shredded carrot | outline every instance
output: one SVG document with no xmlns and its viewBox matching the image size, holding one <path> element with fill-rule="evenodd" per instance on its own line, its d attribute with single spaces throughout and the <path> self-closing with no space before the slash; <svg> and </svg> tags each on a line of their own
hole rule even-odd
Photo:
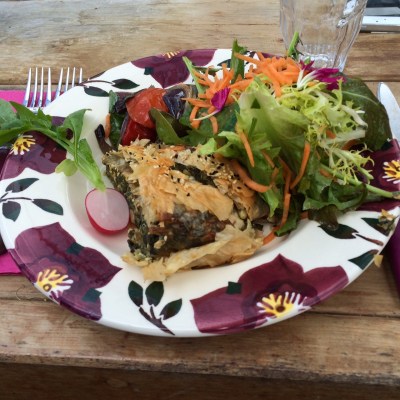
<svg viewBox="0 0 400 400">
<path fill-rule="evenodd" d="M 284 196 L 282 216 L 281 221 L 280 221 L 278 226 L 274 227 L 270 233 L 263 239 L 263 244 L 265 245 L 269 243 L 274 239 L 276 238 L 276 236 L 275 232 L 279 229 L 284 226 L 284 225 L 287 221 L 289 215 L 290 207 L 291 195 L 289 191 L 289 185 L 291 177 L 291 171 L 287 170 L 285 174 L 285 183 Z"/>
<path fill-rule="evenodd" d="M 275 167 L 273 170 L 271 177 L 272 184 L 273 182 L 274 184 L 277 176 L 278 176 L 279 172 L 279 168 Z"/>
<path fill-rule="evenodd" d="M 191 125 L 193 128 L 194 129 L 198 129 L 200 125 L 201 121 L 202 120 L 193 120 L 192 122 L 191 120 Z"/>
<path fill-rule="evenodd" d="M 216 111 L 216 107 L 214 106 L 210 106 L 208 109 L 208 113 L 210 114 L 215 112 Z"/>
<path fill-rule="evenodd" d="M 210 107 L 211 104 L 207 101 L 198 100 L 198 99 L 187 98 L 184 100 L 186 100 L 191 104 L 196 107 L 202 108 L 206 108 Z"/>
<path fill-rule="evenodd" d="M 307 166 L 311 151 L 311 147 L 309 142 L 305 142 L 302 161 L 300 167 L 299 173 L 298 174 L 293 181 L 290 186 L 290 189 L 292 189 L 299 183 L 303 176 Z"/>
<path fill-rule="evenodd" d="M 283 216 L 281 221 L 280 226 L 283 226 L 286 221 L 288 215 L 290 203 L 290 184 L 292 176 L 292 172 L 286 163 L 281 159 L 280 160 L 284 171 L 283 172 L 285 183 L 284 189 L 284 193 Z"/>
<path fill-rule="evenodd" d="M 322 168 L 320 168 L 319 171 L 319 173 L 325 177 L 330 178 L 334 179 L 332 178 L 334 178 L 332 174 L 331 174 L 327 171 Z"/>
<path fill-rule="evenodd" d="M 330 129 L 326 130 L 326 136 L 331 139 L 335 139 L 336 138 L 336 134 L 330 130 L 328 130 Z"/>
<path fill-rule="evenodd" d="M 284 197 L 283 210 L 282 219 L 281 219 L 279 227 L 282 227 L 287 221 L 287 220 L 289 213 L 290 206 L 291 194 L 290 193 L 286 193 Z"/>
<path fill-rule="evenodd" d="M 260 74 L 265 75 L 273 88 L 277 97 L 282 96 L 282 86 L 287 85 L 291 85 L 297 81 L 300 71 L 300 67 L 292 58 L 279 57 L 281 58 L 273 57 L 264 57 L 261 53 L 257 53 L 260 60 L 248 56 L 236 53 L 235 56 L 240 59 L 254 64 L 254 68 L 250 68 L 249 72 L 245 75 L 249 80 Z"/>
<path fill-rule="evenodd" d="M 188 101 L 193 107 L 192 111 L 189 117 L 193 128 L 198 128 L 201 122 L 197 117 L 198 110 L 205 107 L 208 111 L 208 114 L 212 114 L 215 110 L 215 108 L 212 104 L 212 100 L 215 94 L 221 90 L 226 88 L 230 88 L 231 82 L 234 75 L 234 71 L 228 69 L 226 64 L 222 64 L 222 77 L 214 76 L 213 79 L 209 76 L 209 72 L 208 68 L 205 72 L 195 71 L 194 74 L 196 76 L 198 83 L 205 87 L 205 91 L 197 96 L 197 98 L 185 98 L 184 100 Z M 218 133 L 218 126 L 217 119 L 210 116 L 210 120 L 214 133 Z M 229 95 L 225 104 L 229 104 L 236 100 Z"/>
<path fill-rule="evenodd" d="M 194 106 L 191 111 L 190 116 L 190 120 L 194 120 L 196 118 L 197 112 L 198 112 L 200 107 L 196 106 Z"/>
<path fill-rule="evenodd" d="M 218 132 L 218 122 L 216 117 L 211 115 L 210 120 L 212 126 L 212 130 L 214 134 L 217 134 Z"/>
<path fill-rule="evenodd" d="M 289 171 L 285 173 L 284 177 L 285 181 L 284 191 L 284 195 L 288 193 L 289 193 L 290 189 L 290 185 L 292 173 L 289 169 Z"/>
<path fill-rule="evenodd" d="M 289 175 L 290 173 L 290 179 L 292 173 L 289 167 L 283 159 L 279 157 L 279 161 L 282 166 L 284 174 L 285 177 Z"/>
<path fill-rule="evenodd" d="M 250 56 L 244 55 L 239 53 L 235 53 L 235 57 L 244 61 L 246 61 L 257 65 L 261 65 L 262 63 L 262 61 L 260 60 L 258 60 Z"/>
<path fill-rule="evenodd" d="M 219 110 L 213 104 L 217 94 L 221 95 L 220 91 L 229 89 L 229 94 L 224 105 L 229 105 L 236 101 L 240 94 L 248 88 L 255 79 L 259 80 L 269 86 L 277 98 L 285 92 L 285 87 L 295 84 L 299 78 L 302 66 L 290 57 L 271 57 L 257 51 L 255 58 L 249 55 L 235 53 L 235 57 L 249 63 L 244 76 L 239 76 L 234 79 L 235 71 L 222 64 L 221 70 L 216 74 L 208 68 L 194 71 L 195 79 L 202 88 L 196 97 L 185 99 L 192 107 L 189 119 L 193 128 L 197 129 L 204 119 L 209 119 L 213 133 L 219 133 L 218 119 L 216 115 Z M 235 158 L 229 161 L 232 169 L 247 187 L 259 193 L 264 193 L 271 189 L 275 190 L 278 180 L 284 179 L 282 215 L 280 220 L 268 235 L 263 238 L 263 244 L 269 243 L 277 236 L 276 232 L 286 224 L 290 214 L 292 194 L 304 175 L 308 166 L 311 154 L 311 146 L 309 142 L 305 142 L 299 171 L 292 171 L 288 165 L 280 158 L 274 160 L 265 150 L 260 152 L 271 169 L 271 177 L 267 185 L 256 182 L 247 170 Z M 251 147 L 246 133 L 237 128 L 236 132 L 242 142 L 248 158 L 250 166 L 255 167 L 255 156 Z M 324 126 L 320 131 L 326 130 L 326 137 L 332 139 L 336 137 L 335 133 Z M 344 148 L 350 147 L 355 143 L 351 141 L 344 145 Z M 308 212 L 303 212 L 300 218 L 308 218 Z M 325 170 L 318 171 L 325 176 L 330 176 Z"/>
<path fill-rule="evenodd" d="M 106 116 L 104 128 L 105 133 L 105 137 L 108 138 L 110 136 L 111 130 L 111 115 L 109 112 Z"/>
<path fill-rule="evenodd" d="M 254 180 L 250 178 L 246 171 L 239 163 L 236 159 L 232 159 L 231 162 L 231 166 L 234 172 L 237 173 L 245 185 L 249 187 L 251 189 L 257 192 L 263 193 L 270 189 L 270 186 L 263 185 L 256 182 Z"/>
<path fill-rule="evenodd" d="M 191 111 L 189 118 L 191 122 L 191 126 L 195 129 L 197 129 L 199 126 L 201 121 L 195 119 L 198 111 L 199 111 L 200 107 L 196 106 L 194 106 Z"/>
<path fill-rule="evenodd" d="M 290 85 L 297 81 L 300 71 L 300 67 L 293 59 L 284 57 L 266 57 L 259 51 L 258 59 L 253 57 L 236 53 L 235 56 L 239 59 L 249 62 L 250 66 L 248 71 L 244 77 L 238 76 L 233 83 L 234 70 L 228 68 L 226 64 L 222 64 L 221 74 L 210 76 L 210 72 L 208 68 L 204 71 L 195 70 L 194 73 L 198 83 L 204 87 L 204 92 L 199 94 L 196 98 L 189 98 L 185 99 L 193 106 L 193 110 L 190 116 L 192 127 L 196 129 L 200 126 L 201 120 L 196 121 L 199 109 L 206 108 L 209 115 L 213 113 L 212 108 L 212 101 L 216 93 L 227 88 L 230 90 L 225 104 L 232 104 L 235 100 L 235 96 L 246 90 L 256 76 L 262 75 L 266 77 L 269 83 L 272 87 L 277 97 L 282 96 L 282 86 L 286 85 Z M 212 118 L 211 122 L 214 133 L 217 133 L 218 128 L 216 119 Z M 249 151 L 247 146 L 246 151 Z"/>
<path fill-rule="evenodd" d="M 249 159 L 250 164 L 253 168 L 255 165 L 254 156 L 249 142 L 247 137 L 244 132 L 240 131 L 239 130 L 238 134 L 243 144 L 246 151 L 247 155 Z"/>
<path fill-rule="evenodd" d="M 265 159 L 270 166 L 272 167 L 270 168 L 275 168 L 275 165 L 271 157 L 263 150 L 262 149 L 262 154 Z"/>
<path fill-rule="evenodd" d="M 288 216 L 289 214 L 291 197 L 290 190 L 290 184 L 292 173 L 288 167 L 283 161 L 282 165 L 284 170 L 284 176 L 285 182 L 283 198 L 284 198 L 283 204 L 282 217 L 280 222 L 276 229 L 277 230 L 283 226 L 287 221 Z"/>
<path fill-rule="evenodd" d="M 204 86 L 207 86 L 208 84 L 208 82 L 202 79 L 198 79 L 198 83 Z"/>
<path fill-rule="evenodd" d="M 250 79 L 245 79 L 241 80 L 238 80 L 234 83 L 230 85 L 230 89 L 233 91 L 243 91 L 251 84 L 252 80 Z"/>
<path fill-rule="evenodd" d="M 292 176 L 292 173 L 290 169 L 286 166 L 286 169 L 284 166 L 284 178 L 285 182 L 284 191 L 284 196 L 290 192 L 290 184 Z"/>
<path fill-rule="evenodd" d="M 207 85 L 208 85 L 212 84 L 212 80 L 208 77 L 209 73 L 208 68 L 206 72 L 207 73 L 202 73 L 198 71 L 195 71 L 194 73 L 196 77 L 200 79 L 204 79 L 205 80 Z"/>
<path fill-rule="evenodd" d="M 263 61 L 265 60 L 265 56 L 260 52 L 256 52 L 257 55 L 260 60 Z"/>
<path fill-rule="evenodd" d="M 345 143 L 342 147 L 343 150 L 348 150 L 352 148 L 350 147 L 352 147 L 358 143 L 359 142 L 355 139 L 351 140 Z"/>
<path fill-rule="evenodd" d="M 271 242 L 276 238 L 275 231 L 276 230 L 272 230 L 268 235 L 263 238 L 263 245 L 265 245 Z"/>
</svg>

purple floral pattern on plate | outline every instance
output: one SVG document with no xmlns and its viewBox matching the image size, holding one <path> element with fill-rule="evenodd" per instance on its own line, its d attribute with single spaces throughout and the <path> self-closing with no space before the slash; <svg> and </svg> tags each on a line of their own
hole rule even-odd
<svg viewBox="0 0 400 400">
<path fill-rule="evenodd" d="M 67 308 L 88 319 L 97 320 L 101 318 L 101 293 L 98 289 L 108 283 L 120 269 L 110 264 L 108 260 L 97 250 L 81 246 L 71 235 L 62 228 L 59 223 L 25 230 L 16 238 L 15 247 L 9 251 L 27 278 L 50 298 Z"/>
<path fill-rule="evenodd" d="M 382 189 L 390 191 L 400 191 L 400 147 L 397 140 L 393 139 L 384 146 L 381 150 L 374 152 L 370 155 L 373 162 L 366 166 L 366 168 L 371 170 L 373 177 L 371 184 Z M 377 202 L 365 203 L 359 208 L 360 210 L 375 211 L 379 212 L 383 209 L 390 210 L 400 205 L 400 200 L 382 200 L 384 201 Z"/>
<path fill-rule="evenodd" d="M 216 50 L 210 49 L 206 49 L 202 50 L 194 50 L 175 52 L 171 52 L 164 54 L 148 57 L 131 62 L 137 67 L 145 69 L 144 75 L 150 75 L 164 88 L 183 82 L 189 77 L 189 72 L 183 60 L 183 56 L 189 59 L 197 66 L 206 66 L 212 59 Z"/>
<path fill-rule="evenodd" d="M 251 269 L 243 274 L 237 282 L 229 282 L 227 286 L 218 289 L 199 298 L 191 300 L 195 315 L 195 320 L 199 330 L 204 333 L 222 334 L 233 333 L 255 328 L 271 320 L 282 317 L 295 310 L 302 312 L 348 285 L 348 277 L 341 266 L 316 268 L 308 272 L 304 272 L 302 266 L 280 255 L 272 261 Z"/>
<path fill-rule="evenodd" d="M 54 141 L 40 133 L 32 131 L 22 135 L 15 141 L 11 148 L 7 157 L 7 168 L 2 170 L 1 179 L 15 178 L 27 168 L 46 174 L 54 173 L 58 164 L 66 158 L 66 151 L 62 148 L 56 145 Z M 52 122 L 56 125 L 62 123 L 63 118 L 54 117 Z"/>
</svg>

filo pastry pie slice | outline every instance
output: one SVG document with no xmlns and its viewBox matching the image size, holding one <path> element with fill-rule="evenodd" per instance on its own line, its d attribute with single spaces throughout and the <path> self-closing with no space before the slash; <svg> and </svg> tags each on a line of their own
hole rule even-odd
<svg viewBox="0 0 400 400">
<path fill-rule="evenodd" d="M 265 216 L 269 210 L 266 205 L 255 192 L 244 185 L 231 169 L 227 160 L 201 155 L 197 148 L 154 144 L 141 140 L 107 153 L 103 158 L 107 174 L 116 189 L 124 195 L 129 204 L 133 224 L 128 233 L 129 253 L 122 256 L 127 263 L 141 267 L 145 279 L 161 281 L 180 270 L 204 267 L 213 267 L 246 259 L 262 246 L 261 232 L 253 222 Z"/>
</svg>

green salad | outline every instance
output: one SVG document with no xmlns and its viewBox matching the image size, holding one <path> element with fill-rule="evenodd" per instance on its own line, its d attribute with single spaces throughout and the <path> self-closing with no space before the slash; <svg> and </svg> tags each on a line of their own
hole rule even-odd
<svg viewBox="0 0 400 400">
<path fill-rule="evenodd" d="M 399 192 L 390 192 L 371 185 L 371 152 L 377 151 L 392 137 L 385 109 L 362 80 L 348 77 L 334 69 L 315 69 L 312 63 L 298 62 L 295 44 L 286 56 L 282 57 L 249 51 L 234 40 L 231 59 L 220 65 L 207 68 L 194 65 L 188 58 L 185 62 L 193 78 L 193 85 L 187 85 L 179 99 L 173 103 L 183 110 L 176 114 L 168 97 L 173 91 L 160 89 L 165 107 L 152 106 L 151 100 L 146 114 L 151 120 L 155 127 L 145 127 L 138 123 L 136 129 L 141 128 L 133 139 L 140 138 L 143 131 L 154 130 L 154 140 L 169 145 L 201 146 L 201 154 L 225 157 L 235 171 L 249 187 L 258 192 L 269 208 L 268 220 L 274 225 L 273 236 L 281 236 L 296 228 L 299 221 L 305 217 L 328 223 L 335 223 L 338 214 L 355 209 L 365 202 L 386 198 L 399 199 Z M 0 144 L 12 141 L 19 135 L 32 130 L 38 131 L 53 139 L 72 156 L 59 165 L 57 171 L 70 175 L 79 170 L 97 188 L 103 190 L 105 186 L 99 167 L 94 160 L 86 139 L 81 134 L 85 109 L 69 115 L 61 126 L 53 126 L 51 117 L 40 111 L 36 115 L 21 105 L 0 101 Z M 133 103 L 137 93 L 127 94 L 123 100 L 125 107 L 116 107 L 121 97 L 110 91 L 110 123 L 108 135 L 111 149 L 121 144 L 124 120 L 127 113 L 132 115 Z M 146 97 L 145 90 L 140 91 L 142 97 Z"/>
</svg>

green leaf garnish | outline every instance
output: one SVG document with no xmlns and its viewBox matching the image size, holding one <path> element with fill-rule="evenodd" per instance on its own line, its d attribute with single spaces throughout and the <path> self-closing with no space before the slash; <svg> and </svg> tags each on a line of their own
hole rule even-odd
<svg viewBox="0 0 400 400">
<path fill-rule="evenodd" d="M 205 88 L 198 82 L 198 78 L 195 74 L 196 68 L 192 62 L 191 61 L 191 60 L 186 57 L 182 57 L 183 60 L 194 81 L 196 87 L 198 91 L 198 93 L 203 93 L 205 92 Z"/>
<path fill-rule="evenodd" d="M 245 54 L 247 50 L 247 48 L 239 45 L 237 41 L 238 40 L 234 40 L 232 48 L 232 53 L 230 65 L 230 68 L 234 71 L 234 75 L 232 79 L 231 83 L 234 83 L 239 76 L 244 77 L 245 71 L 244 61 L 238 58 L 237 58 L 235 54 Z"/>
<path fill-rule="evenodd" d="M 93 157 L 91 150 L 86 139 L 80 139 L 86 110 L 80 110 L 73 113 L 66 117 L 63 124 L 59 126 L 52 126 L 52 117 L 43 113 L 42 109 L 36 114 L 20 104 L 13 102 L 7 102 L 0 99 L 0 145 L 14 140 L 20 135 L 30 131 L 36 131 L 41 133 L 52 139 L 72 156 L 72 159 L 67 159 L 58 165 L 55 172 L 63 172 L 68 176 L 72 175 L 77 169 L 97 188 L 101 190 L 105 190 L 105 185 L 99 168 Z M 70 138 L 67 133 L 73 133 Z M 14 106 L 15 112 L 10 111 Z"/>
<path fill-rule="evenodd" d="M 292 58 L 298 61 L 300 53 L 297 48 L 298 44 L 301 42 L 299 34 L 300 33 L 296 31 L 294 34 L 292 39 L 288 47 L 287 54 L 287 56 Z"/>
</svg>

